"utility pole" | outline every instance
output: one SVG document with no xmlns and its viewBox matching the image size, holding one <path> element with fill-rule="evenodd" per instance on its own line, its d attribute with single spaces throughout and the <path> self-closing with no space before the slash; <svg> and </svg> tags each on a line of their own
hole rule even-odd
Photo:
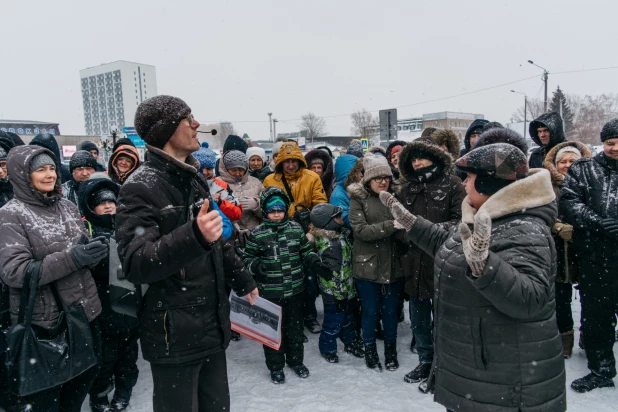
<svg viewBox="0 0 618 412">
<path fill-rule="evenodd" d="M 272 119 L 273 127 L 274 135 L 273 133 L 274 140 L 272 141 L 276 140 L 276 123 L 279 121 L 276 119 Z"/>
<path fill-rule="evenodd" d="M 269 118 L 270 134 L 270 141 L 271 139 L 274 143 L 274 139 L 275 140 L 273 136 L 272 117 L 272 112 L 269 112 L 268 114 Z"/>
<path fill-rule="evenodd" d="M 528 60 L 528 63 L 540 68 L 543 70 L 544 92 L 544 112 L 547 112 L 547 108 L 548 100 L 547 102 L 548 92 L 548 74 L 549 74 L 548 70 L 536 64 L 531 60 Z"/>
</svg>

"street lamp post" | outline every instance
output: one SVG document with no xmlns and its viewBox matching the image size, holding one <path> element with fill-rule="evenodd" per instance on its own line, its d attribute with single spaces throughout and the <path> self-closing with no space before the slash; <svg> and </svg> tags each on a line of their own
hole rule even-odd
<svg viewBox="0 0 618 412">
<path fill-rule="evenodd" d="M 272 112 L 268 112 L 270 113 L 267 113 L 269 117 L 270 135 L 270 139 L 274 142 L 273 132 L 272 121 Z"/>
<path fill-rule="evenodd" d="M 527 95 L 524 93 L 513 90 L 511 90 L 511 92 L 524 95 L 524 99 L 525 103 L 524 108 L 524 133 L 523 135 L 525 140 L 526 136 L 527 118 Z"/>
<path fill-rule="evenodd" d="M 273 137 L 275 141 L 276 139 L 276 123 L 279 121 L 276 119 L 274 119 L 272 120 L 273 124 L 273 134 L 274 132 Z"/>
<path fill-rule="evenodd" d="M 547 106 L 548 100 L 547 102 L 548 94 L 548 74 L 549 74 L 548 70 L 536 64 L 531 60 L 528 60 L 528 63 L 540 68 L 543 70 L 544 92 L 544 112 L 547 112 Z"/>
</svg>

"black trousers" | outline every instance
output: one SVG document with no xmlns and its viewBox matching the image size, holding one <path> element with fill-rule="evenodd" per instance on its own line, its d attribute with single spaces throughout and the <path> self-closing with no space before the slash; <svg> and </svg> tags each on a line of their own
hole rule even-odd
<svg viewBox="0 0 618 412">
<path fill-rule="evenodd" d="M 569 283 L 555 282 L 556 319 L 559 331 L 561 334 L 573 330 L 574 324 L 572 315 L 571 304 L 573 293 L 573 286 Z"/>
<path fill-rule="evenodd" d="M 139 371 L 137 367 L 138 351 L 138 327 L 123 329 L 114 334 L 106 333 L 102 333 L 101 339 L 102 343 L 102 360 L 101 369 L 89 392 L 91 398 L 107 396 L 115 387 L 116 391 L 114 397 L 123 399 L 130 397 L 132 390 L 138 380 Z"/>
<path fill-rule="evenodd" d="M 195 412 L 230 411 L 230 403 L 226 358 L 225 351 L 220 351 L 205 358 L 200 362 L 187 365 L 165 365 L 151 364 L 153 383 L 153 412 Z"/>
<path fill-rule="evenodd" d="M 616 315 L 618 308 L 618 267 L 611 268 L 603 267 L 595 262 L 586 261 L 581 259 L 579 264 L 580 270 L 580 292 L 582 307 L 583 330 L 588 367 L 592 372 L 611 379 L 616 376 L 615 360 L 613 350 L 613 346 L 615 339 Z"/>
<path fill-rule="evenodd" d="M 81 374 L 59 386 L 24 397 L 19 397 L 8 394 L 7 412 L 20 412 L 26 410 L 36 412 L 79 412 L 92 384 L 99 373 L 101 360 L 101 341 L 99 325 L 96 318 L 90 325 L 94 340 L 95 348 L 99 361 L 98 363 Z M 27 405 L 30 405 L 29 410 Z"/>
<path fill-rule="evenodd" d="M 282 370 L 286 363 L 290 366 L 297 366 L 303 364 L 304 358 L 303 331 L 303 313 L 305 301 L 305 292 L 287 298 L 279 299 L 267 299 L 272 302 L 282 307 L 282 342 L 279 350 L 275 350 L 265 345 L 264 350 L 267 368 L 271 371 Z"/>
</svg>

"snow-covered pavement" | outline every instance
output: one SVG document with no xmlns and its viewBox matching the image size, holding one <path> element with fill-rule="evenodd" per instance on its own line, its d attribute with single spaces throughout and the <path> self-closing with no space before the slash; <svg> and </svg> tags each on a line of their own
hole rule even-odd
<svg viewBox="0 0 618 412">
<path fill-rule="evenodd" d="M 286 368 L 286 384 L 276 386 L 270 382 L 268 370 L 265 365 L 262 346 L 244 336 L 239 342 L 232 342 L 227 352 L 228 369 L 231 397 L 231 411 L 281 412 L 348 411 L 394 411 L 444 412 L 445 408 L 433 402 L 432 395 L 425 395 L 418 391 L 416 384 L 405 383 L 402 378 L 418 364 L 418 357 L 408 350 L 411 336 L 406 302 L 406 321 L 399 324 L 398 345 L 400 368 L 393 372 L 385 371 L 380 373 L 367 369 L 362 359 L 358 359 L 343 352 L 343 345 L 339 343 L 339 364 L 329 364 L 318 354 L 318 335 L 307 334 L 309 341 L 305 346 L 305 364 L 312 374 L 306 379 L 297 378 L 290 369 Z M 599 389 L 587 394 L 577 394 L 568 387 L 571 381 L 588 373 L 584 352 L 577 347 L 578 332 L 573 357 L 566 361 L 568 410 L 579 412 L 614 412 L 618 410 L 618 389 Z M 132 398 L 130 412 L 152 411 L 152 382 L 149 364 L 140 358 L 138 365 L 140 369 L 140 376 Z M 577 325 L 579 317 L 579 300 L 573 300 L 573 308 Z M 383 363 L 383 344 L 378 340 L 379 355 Z M 321 299 L 318 299 L 319 321 L 322 317 Z M 86 401 L 81 411 L 90 411 Z M 618 343 L 614 349 L 618 358 Z"/>
</svg>

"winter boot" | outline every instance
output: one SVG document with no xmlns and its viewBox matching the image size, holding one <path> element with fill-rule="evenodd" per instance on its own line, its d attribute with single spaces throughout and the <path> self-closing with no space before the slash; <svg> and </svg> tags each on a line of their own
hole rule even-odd
<svg viewBox="0 0 618 412">
<path fill-rule="evenodd" d="M 399 365 L 397 357 L 396 342 L 391 343 L 384 343 L 385 351 L 384 350 L 385 358 L 385 368 L 390 371 L 398 370 Z"/>
<path fill-rule="evenodd" d="M 291 368 L 294 372 L 299 378 L 307 378 L 309 375 L 309 371 L 307 367 L 303 364 L 299 364 L 301 365 L 294 366 L 290 366 Z"/>
<path fill-rule="evenodd" d="M 613 380 L 608 378 L 603 377 L 594 373 L 590 373 L 584 377 L 576 380 L 571 383 L 571 388 L 577 392 L 582 393 L 588 392 L 597 388 L 614 387 Z"/>
<path fill-rule="evenodd" d="M 335 353 L 322 353 L 321 355 L 330 363 L 338 363 L 339 361 L 338 355 Z"/>
<path fill-rule="evenodd" d="M 414 370 L 404 376 L 404 381 L 408 383 L 416 383 L 428 378 L 431 370 L 431 363 L 421 362 Z"/>
<path fill-rule="evenodd" d="M 412 335 L 412 337 L 410 345 L 410 351 L 413 353 L 417 353 L 416 344 L 416 340 L 414 335 Z"/>
<path fill-rule="evenodd" d="M 240 333 L 239 333 L 235 331 L 231 331 L 231 340 L 234 341 L 239 341 L 241 337 Z"/>
<path fill-rule="evenodd" d="M 346 344 L 344 347 L 344 351 L 358 358 L 364 358 L 365 354 L 362 343 L 357 341 L 355 338 L 350 344 Z"/>
<path fill-rule="evenodd" d="M 271 371 L 270 375 L 271 377 L 271 381 L 275 384 L 281 384 L 285 383 L 285 375 L 283 370 L 278 370 L 274 371 Z"/>
<path fill-rule="evenodd" d="M 563 353 L 565 359 L 569 359 L 571 357 L 573 349 L 574 343 L 574 331 L 572 330 L 568 332 L 566 332 L 561 334 Z"/>
<path fill-rule="evenodd" d="M 125 389 L 117 386 L 110 406 L 111 406 L 110 411 L 119 412 L 125 411 L 128 407 L 132 392 L 132 389 Z"/>
<path fill-rule="evenodd" d="M 319 323 L 316 319 L 306 319 L 304 322 L 304 326 L 311 332 L 309 333 L 315 334 L 320 333 L 322 329 Z"/>
<path fill-rule="evenodd" d="M 365 344 L 365 361 L 368 368 L 377 370 L 378 372 L 382 372 L 382 368 L 377 351 L 376 344 L 375 343 L 371 344 Z"/>
<path fill-rule="evenodd" d="M 90 399 L 89 404 L 92 411 L 93 412 L 108 412 L 112 411 L 107 395 L 103 395 L 105 396 L 90 397 Z"/>
</svg>

